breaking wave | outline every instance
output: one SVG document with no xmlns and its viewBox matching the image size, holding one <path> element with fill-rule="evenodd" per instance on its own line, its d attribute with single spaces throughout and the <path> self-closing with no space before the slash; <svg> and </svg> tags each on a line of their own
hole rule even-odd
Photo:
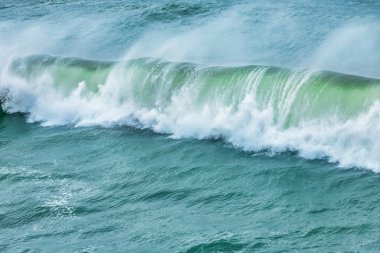
<svg viewBox="0 0 380 253">
<path fill-rule="evenodd" d="M 310 159 L 323 158 L 336 163 L 343 167 L 360 167 L 380 171 L 380 80 L 326 71 L 292 70 L 278 67 L 262 66 L 224 67 L 171 62 L 159 59 L 143 58 L 117 62 L 92 61 L 75 58 L 63 58 L 44 55 L 39 55 L 16 59 L 0 70 L 0 93 L 3 111 L 7 113 L 25 113 L 29 122 L 39 122 L 44 126 L 70 125 L 79 126 L 99 125 L 104 126 L 126 125 L 151 129 L 157 132 L 169 134 L 174 138 L 221 138 L 238 148 L 248 151 L 265 151 L 271 154 L 288 151 L 295 151 L 302 157 Z"/>
</svg>

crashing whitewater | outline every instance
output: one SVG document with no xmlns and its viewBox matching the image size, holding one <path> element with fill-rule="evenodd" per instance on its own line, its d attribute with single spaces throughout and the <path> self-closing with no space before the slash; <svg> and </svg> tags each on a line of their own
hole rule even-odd
<svg viewBox="0 0 380 253">
<path fill-rule="evenodd" d="M 4 113 L 26 113 L 28 122 L 38 122 L 44 126 L 70 125 L 80 127 L 97 125 L 108 127 L 123 125 L 152 129 L 156 132 L 168 134 L 174 138 L 221 138 L 241 150 L 275 154 L 288 151 L 295 151 L 299 156 L 309 159 L 326 159 L 343 167 L 358 167 L 380 172 L 380 84 L 380 80 L 331 72 L 316 72 L 305 70 L 291 70 L 282 68 L 262 66 L 222 67 L 170 62 L 159 59 L 144 58 L 115 63 L 91 61 L 75 58 L 63 58 L 43 55 L 15 59 L 0 70 L 0 94 Z"/>
</svg>

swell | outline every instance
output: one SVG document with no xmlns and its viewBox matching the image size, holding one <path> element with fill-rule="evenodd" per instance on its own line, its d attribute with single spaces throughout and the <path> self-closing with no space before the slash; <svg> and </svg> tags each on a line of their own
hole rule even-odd
<svg viewBox="0 0 380 253">
<path fill-rule="evenodd" d="M 159 59 L 142 58 L 119 62 L 106 62 L 39 55 L 16 59 L 1 70 L 0 89 L 3 110 L 9 113 L 22 112 L 28 114 L 28 120 L 32 122 L 40 122 L 44 125 L 73 125 L 80 126 L 99 125 L 110 126 L 123 124 L 152 129 L 157 132 L 170 134 L 175 138 L 190 137 L 199 139 L 220 137 L 239 148 L 256 151 L 267 150 L 271 152 L 296 151 L 304 158 L 326 158 L 343 166 L 355 166 L 378 170 L 380 165 L 379 144 L 375 141 L 380 135 L 379 116 L 380 80 L 326 71 L 292 70 L 278 67 L 260 66 L 225 67 L 169 62 Z"/>
</svg>

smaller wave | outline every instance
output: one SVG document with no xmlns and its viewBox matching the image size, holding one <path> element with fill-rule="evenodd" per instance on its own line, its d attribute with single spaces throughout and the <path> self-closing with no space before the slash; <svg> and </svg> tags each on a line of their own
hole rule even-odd
<svg viewBox="0 0 380 253">
<path fill-rule="evenodd" d="M 264 244 L 256 244 L 252 247 L 248 247 L 249 245 L 245 243 L 238 242 L 237 240 L 232 240 L 223 239 L 219 240 L 207 243 L 200 244 L 192 247 L 185 252 L 188 253 L 209 252 L 238 252 L 250 248 L 250 250 L 253 250 L 261 247 Z"/>
</svg>

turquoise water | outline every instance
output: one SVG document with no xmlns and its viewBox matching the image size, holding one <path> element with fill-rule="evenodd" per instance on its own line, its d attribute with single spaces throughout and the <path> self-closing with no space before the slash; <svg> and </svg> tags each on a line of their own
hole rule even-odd
<svg viewBox="0 0 380 253">
<path fill-rule="evenodd" d="M 42 128 L 35 124 L 27 124 L 21 116 L 13 116 L 1 121 L 1 167 L 0 174 L 3 196 L 1 207 L 1 249 L 10 252 L 21 252 L 28 249 L 33 251 L 100 252 L 114 251 L 125 252 L 174 252 L 295 251 L 338 251 L 342 250 L 371 251 L 379 247 L 379 175 L 370 172 L 356 169 L 341 170 L 323 160 L 302 160 L 289 153 L 274 157 L 238 151 L 218 140 L 172 140 L 149 131 L 123 127 L 110 129 L 98 128 Z"/>
<path fill-rule="evenodd" d="M 380 142 L 380 56 L 380 6 L 378 1 L 206 1 L 81 1 L 4 1 L 0 2 L 0 195 L 0 252 L 340 252 L 377 252 L 380 247 L 380 187 Z"/>
</svg>

